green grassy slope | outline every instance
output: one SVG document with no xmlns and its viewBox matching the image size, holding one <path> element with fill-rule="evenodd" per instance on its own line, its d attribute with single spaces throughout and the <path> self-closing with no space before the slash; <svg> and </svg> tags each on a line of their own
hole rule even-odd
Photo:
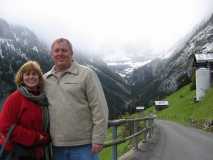
<svg viewBox="0 0 213 160">
<path fill-rule="evenodd" d="M 185 125 L 192 125 L 198 128 L 204 128 L 202 125 L 208 121 L 212 121 L 213 123 L 213 88 L 209 89 L 206 94 L 205 98 L 200 102 L 196 103 L 192 100 L 195 95 L 195 90 L 193 91 L 190 90 L 190 85 L 187 85 L 182 88 L 169 96 L 165 99 L 169 101 L 169 106 L 167 109 L 160 111 L 156 112 L 153 106 L 145 111 L 145 115 L 155 112 L 156 113 L 158 118 L 163 119 L 169 120 L 184 124 Z M 110 160 L 112 152 L 111 147 L 110 147 L 103 150 L 100 155 L 101 160 Z M 124 153 L 129 150 L 129 145 L 127 141 L 126 143 L 119 145 L 118 144 L 119 151 L 119 155 L 123 154 Z M 110 128 L 107 135 L 107 140 L 110 140 L 112 135 L 111 130 Z M 141 117 L 140 113 L 136 113 L 138 114 L 131 115 L 131 117 Z M 213 131 L 213 127 L 211 125 L 211 128 L 207 128 L 207 130 L 212 131 Z M 130 115 L 126 116 L 130 118 Z M 123 130 L 118 131 L 121 133 L 122 131 Z"/>
<path fill-rule="evenodd" d="M 211 121 L 213 122 L 213 88 L 209 89 L 206 94 L 206 95 L 201 102 L 194 103 L 193 98 L 195 95 L 195 91 L 191 91 L 190 89 L 190 85 L 187 85 L 171 95 L 166 98 L 169 102 L 169 106 L 167 109 L 157 112 L 156 113 L 159 119 L 165 119 L 175 121 L 184 124 L 189 124 L 199 128 L 203 128 L 204 123 Z M 150 112 L 153 111 L 153 107 L 146 111 L 146 112 Z"/>
</svg>

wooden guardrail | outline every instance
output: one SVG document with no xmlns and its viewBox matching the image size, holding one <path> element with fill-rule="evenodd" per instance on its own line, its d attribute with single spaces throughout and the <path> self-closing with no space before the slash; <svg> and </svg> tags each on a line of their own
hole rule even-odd
<svg viewBox="0 0 213 160">
<path fill-rule="evenodd" d="M 109 127 L 112 127 L 112 140 L 107 142 L 104 144 L 104 148 L 108 147 L 112 147 L 112 160 L 117 160 L 118 157 L 117 152 L 117 145 L 125 142 L 131 139 L 135 140 L 134 141 L 134 147 L 137 151 L 138 149 L 138 144 L 140 140 L 139 140 L 138 136 L 144 133 L 144 142 L 146 142 L 148 138 L 151 138 L 153 134 L 154 120 L 156 117 L 155 115 L 151 115 L 149 116 L 144 118 L 128 119 L 121 119 L 113 120 L 109 121 Z M 131 133 L 129 136 L 121 138 L 117 136 L 117 128 L 124 124 L 128 124 L 128 128 L 130 129 Z M 144 127 L 140 129 L 139 128 L 139 123 L 142 121 L 144 121 Z"/>
</svg>

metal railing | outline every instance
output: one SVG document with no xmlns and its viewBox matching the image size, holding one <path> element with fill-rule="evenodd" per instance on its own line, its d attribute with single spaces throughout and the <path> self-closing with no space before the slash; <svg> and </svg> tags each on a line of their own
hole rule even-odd
<svg viewBox="0 0 213 160">
<path fill-rule="evenodd" d="M 117 153 L 117 148 L 118 144 L 120 144 L 132 139 L 134 140 L 134 149 L 137 150 L 138 150 L 138 144 L 140 140 L 138 136 L 144 133 L 143 141 L 145 142 L 150 138 L 151 138 L 153 134 L 154 120 L 156 116 L 154 115 L 151 116 L 143 118 L 129 119 L 123 119 L 113 120 L 109 121 L 109 127 L 112 127 L 112 140 L 105 143 L 104 144 L 104 148 L 113 146 L 112 147 L 112 160 L 117 160 L 118 156 Z M 120 138 L 117 133 L 117 128 L 124 124 L 128 124 L 128 128 L 130 129 L 130 134 L 129 136 Z M 139 123 L 142 121 L 144 121 L 144 127 L 140 128 Z"/>
</svg>

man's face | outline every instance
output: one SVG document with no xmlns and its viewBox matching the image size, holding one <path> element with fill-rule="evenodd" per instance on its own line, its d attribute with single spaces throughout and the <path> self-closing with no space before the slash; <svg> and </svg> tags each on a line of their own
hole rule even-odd
<svg viewBox="0 0 213 160">
<path fill-rule="evenodd" d="M 69 68 L 70 65 L 72 60 L 72 56 L 73 54 L 71 50 L 66 42 L 58 42 L 60 43 L 55 43 L 52 49 L 52 51 L 51 55 L 53 60 L 56 67 L 61 69 L 65 69 Z"/>
</svg>

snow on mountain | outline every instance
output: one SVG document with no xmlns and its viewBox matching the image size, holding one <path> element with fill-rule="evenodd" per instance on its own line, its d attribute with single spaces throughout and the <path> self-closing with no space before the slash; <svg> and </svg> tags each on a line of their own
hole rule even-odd
<svg viewBox="0 0 213 160">
<path fill-rule="evenodd" d="M 134 96 L 138 103 L 142 103 L 144 105 L 151 105 L 153 100 L 166 96 L 180 88 L 184 85 L 190 83 L 192 76 L 194 72 L 193 68 L 194 54 L 200 54 L 198 53 L 207 54 L 213 54 L 213 14 L 208 20 L 198 26 L 190 33 L 180 41 L 177 45 L 172 48 L 167 53 L 169 56 L 157 61 L 153 61 L 150 63 L 134 71 L 130 80 L 130 84 L 134 85 L 132 87 L 133 98 Z"/>
<path fill-rule="evenodd" d="M 151 62 L 151 60 L 141 61 L 135 61 L 130 59 L 125 61 L 120 61 L 108 62 L 108 63 L 106 62 L 108 66 L 108 67 L 112 69 L 122 77 L 125 78 L 129 77 L 134 70 L 143 66 L 146 64 Z"/>
<path fill-rule="evenodd" d="M 14 26 L 8 23 L 4 20 L 0 18 L 0 85 L 0 107 L 1 104 L 8 94 L 16 88 L 14 81 L 14 76 L 20 66 L 27 60 L 35 60 L 39 62 L 44 72 L 50 69 L 53 64 L 50 57 L 48 48 L 39 39 L 32 31 L 27 28 L 19 26 Z M 75 59 L 81 64 L 86 65 L 95 70 L 102 84 L 105 94 L 109 108 L 110 116 L 123 113 L 130 110 L 133 107 L 131 99 L 131 90 L 124 80 L 117 74 L 110 70 L 104 62 L 95 58 L 88 56 L 88 57 L 79 51 L 75 51 Z"/>
</svg>

